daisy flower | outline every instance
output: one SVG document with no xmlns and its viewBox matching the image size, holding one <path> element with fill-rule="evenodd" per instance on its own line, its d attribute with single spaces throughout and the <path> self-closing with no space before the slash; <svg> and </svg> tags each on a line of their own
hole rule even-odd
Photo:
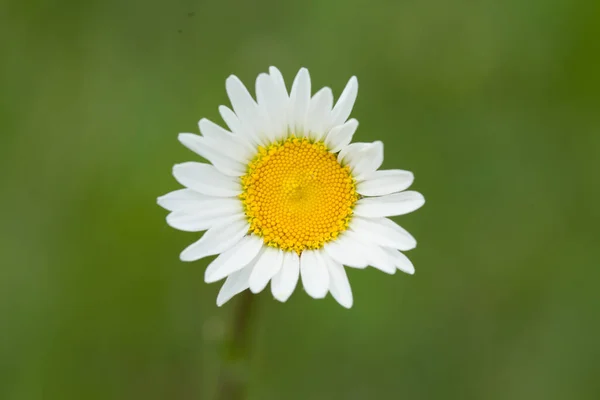
<svg viewBox="0 0 600 400">
<path fill-rule="evenodd" d="M 256 80 L 256 101 L 235 75 L 226 79 L 226 90 L 233 109 L 221 105 L 219 110 L 228 130 L 204 118 L 199 123 L 201 136 L 189 133 L 179 134 L 179 142 L 209 162 L 188 162 L 175 165 L 173 171 L 174 178 L 185 187 L 158 198 L 158 204 L 168 210 L 167 223 L 176 229 L 192 232 L 206 231 L 202 237 L 182 251 L 180 258 L 184 261 L 193 261 L 216 255 L 205 271 L 205 282 L 210 283 L 226 279 L 217 297 L 219 306 L 246 289 L 258 294 L 270 284 L 272 295 L 283 303 L 290 297 L 300 279 L 306 292 L 313 298 L 324 298 L 329 292 L 343 307 L 350 308 L 354 301 L 344 266 L 361 269 L 370 266 L 392 275 L 398 269 L 409 274 L 414 274 L 414 266 L 402 252 L 413 249 L 417 240 L 388 217 L 410 213 L 425 204 L 423 196 L 416 191 L 404 191 L 413 183 L 413 173 L 402 170 L 378 170 L 383 161 L 383 144 L 379 141 L 368 143 L 350 143 L 358 125 L 356 119 L 348 119 L 357 96 L 358 84 L 356 77 L 351 78 L 334 106 L 332 90 L 326 86 L 312 95 L 309 71 L 304 68 L 299 70 L 288 93 L 283 77 L 277 68 L 271 67 L 268 73 L 261 73 Z"/>
</svg>

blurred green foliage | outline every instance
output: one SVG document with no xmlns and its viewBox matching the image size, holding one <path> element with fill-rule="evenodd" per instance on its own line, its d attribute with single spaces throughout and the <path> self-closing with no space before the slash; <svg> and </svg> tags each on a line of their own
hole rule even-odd
<svg viewBox="0 0 600 400">
<path fill-rule="evenodd" d="M 384 140 L 386 168 L 411 169 L 428 202 L 419 212 L 397 219 L 419 239 L 419 247 L 409 254 L 417 269 L 415 276 L 348 270 L 356 305 L 348 312 L 329 298 L 317 302 L 298 289 L 286 305 L 275 302 L 268 291 L 259 295 L 247 369 L 250 399 L 600 399 L 600 298 L 597 287 L 600 278 L 598 162 L 600 142 L 600 2 L 591 0 L 367 1 L 231 2 L 90 0 L 86 1 L 0 0 L 0 399 L 210 399 L 215 390 L 223 341 L 236 301 L 218 309 L 214 303 L 220 285 L 203 283 L 204 262 L 180 263 L 178 253 L 198 236 L 168 228 L 155 197 L 179 187 L 170 174 L 172 165 L 195 157 L 177 142 L 177 132 L 197 131 L 196 122 L 203 116 L 219 122 L 217 105 L 227 103 L 223 80 L 234 72 L 252 89 L 255 76 L 272 64 L 281 68 L 289 83 L 300 65 L 310 68 L 314 88 L 328 85 L 338 94 L 351 74 L 359 77 L 359 98 L 353 115 L 361 122 L 356 138 L 361 141 Z"/>
</svg>

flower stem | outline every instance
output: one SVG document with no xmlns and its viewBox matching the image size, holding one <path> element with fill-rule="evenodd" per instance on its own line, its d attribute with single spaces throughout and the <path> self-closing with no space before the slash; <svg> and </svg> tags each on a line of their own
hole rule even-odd
<svg viewBox="0 0 600 400">
<path fill-rule="evenodd" d="M 237 300 L 231 327 L 226 336 L 223 362 L 218 383 L 216 400 L 243 400 L 246 396 L 248 380 L 248 345 L 250 341 L 250 331 L 253 314 L 253 305 L 255 301 L 255 296 L 248 290 L 242 293 Z"/>
</svg>

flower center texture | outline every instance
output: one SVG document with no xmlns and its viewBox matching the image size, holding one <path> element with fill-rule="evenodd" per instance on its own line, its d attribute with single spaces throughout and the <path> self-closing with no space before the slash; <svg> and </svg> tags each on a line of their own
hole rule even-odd
<svg viewBox="0 0 600 400">
<path fill-rule="evenodd" d="M 349 167 L 340 165 L 335 154 L 329 152 L 323 142 L 312 142 L 308 139 L 292 137 L 282 141 L 276 142 L 266 147 L 259 147 L 257 156 L 249 163 L 247 174 L 241 177 L 244 192 L 240 195 L 250 226 L 249 232 L 262 237 L 266 245 L 289 251 L 295 251 L 299 254 L 305 249 L 320 249 L 326 242 L 336 239 L 339 234 L 347 229 L 352 215 L 354 205 L 358 198 L 355 182 L 350 173 Z"/>
</svg>

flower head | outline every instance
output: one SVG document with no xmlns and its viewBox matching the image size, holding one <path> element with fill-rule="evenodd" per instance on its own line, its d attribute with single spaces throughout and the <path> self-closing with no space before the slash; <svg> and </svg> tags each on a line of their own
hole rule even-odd
<svg viewBox="0 0 600 400">
<path fill-rule="evenodd" d="M 305 290 L 312 298 L 324 298 L 328 292 L 344 307 L 352 307 L 353 297 L 344 266 L 363 269 L 370 265 L 391 275 L 398 269 L 410 274 L 415 273 L 412 264 L 402 252 L 414 248 L 417 242 L 411 235 L 388 217 L 412 212 L 424 204 L 423 195 L 413 191 L 404 191 L 413 183 L 413 173 L 402 170 L 378 170 L 383 161 L 383 144 L 378 141 L 371 143 L 350 143 L 359 122 L 348 118 L 357 96 L 358 83 L 355 77 L 351 78 L 334 107 L 332 90 L 324 87 L 311 97 L 311 84 L 308 69 L 300 69 L 288 94 L 283 77 L 277 68 L 271 67 L 268 74 L 262 73 L 256 79 L 256 101 L 236 76 L 226 79 L 226 87 L 233 109 L 221 105 L 219 111 L 229 131 L 204 118 L 198 123 L 202 136 L 186 133 L 178 135 L 181 143 L 211 163 L 189 162 L 174 166 L 173 175 L 185 187 L 158 198 L 159 205 L 172 212 L 167 217 L 167 223 L 177 229 L 193 232 L 206 231 L 202 237 L 183 251 L 180 257 L 183 261 L 193 261 L 217 254 L 204 273 L 208 283 L 226 279 L 217 298 L 219 306 L 246 289 L 258 294 L 271 282 L 271 292 L 282 303 L 290 297 L 300 277 Z"/>
</svg>

